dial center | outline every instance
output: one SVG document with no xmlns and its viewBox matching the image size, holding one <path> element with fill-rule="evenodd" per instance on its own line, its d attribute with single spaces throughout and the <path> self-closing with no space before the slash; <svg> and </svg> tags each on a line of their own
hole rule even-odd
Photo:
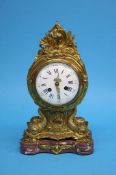
<svg viewBox="0 0 116 175">
<path fill-rule="evenodd" d="M 57 80 L 55 83 L 55 86 L 59 86 L 59 82 Z"/>
</svg>

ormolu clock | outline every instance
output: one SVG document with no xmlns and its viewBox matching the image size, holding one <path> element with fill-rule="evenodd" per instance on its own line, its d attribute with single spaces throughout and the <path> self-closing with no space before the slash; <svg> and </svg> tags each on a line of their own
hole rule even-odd
<svg viewBox="0 0 116 175">
<path fill-rule="evenodd" d="M 45 38 L 40 41 L 40 45 L 41 49 L 39 50 L 35 59 L 29 70 L 27 78 L 27 82 L 29 91 L 34 101 L 39 107 L 39 115 L 34 117 L 27 123 L 28 127 L 24 132 L 23 138 L 21 139 L 20 146 L 21 153 L 26 154 L 35 154 L 43 152 L 55 153 L 56 154 L 60 153 L 69 152 L 80 154 L 91 154 L 93 151 L 93 142 L 91 132 L 88 128 L 88 123 L 81 117 L 75 117 L 76 113 L 76 107 L 82 100 L 85 95 L 88 86 L 88 82 L 87 73 L 84 64 L 81 59 L 74 42 L 74 38 L 71 34 L 71 32 L 66 32 L 60 24 L 56 23 L 54 27 L 48 33 Z"/>
</svg>

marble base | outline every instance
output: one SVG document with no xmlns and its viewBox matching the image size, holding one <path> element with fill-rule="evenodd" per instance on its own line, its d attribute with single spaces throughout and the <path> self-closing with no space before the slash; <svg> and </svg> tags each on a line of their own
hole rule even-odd
<svg viewBox="0 0 116 175">
<path fill-rule="evenodd" d="M 21 140 L 20 145 L 20 152 L 26 155 L 34 155 L 40 153 L 52 153 L 56 154 L 63 153 L 73 153 L 77 154 L 84 155 L 92 154 L 93 152 L 93 141 L 89 142 L 89 144 L 85 142 L 81 143 L 77 142 L 77 141 L 72 139 L 60 140 L 59 141 L 50 139 L 43 139 L 41 140 L 40 140 L 36 142 L 31 143 Z"/>
</svg>

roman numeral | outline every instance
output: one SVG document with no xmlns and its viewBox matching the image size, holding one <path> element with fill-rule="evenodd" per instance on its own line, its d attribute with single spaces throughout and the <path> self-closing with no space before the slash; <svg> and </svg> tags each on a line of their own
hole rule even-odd
<svg viewBox="0 0 116 175">
<path fill-rule="evenodd" d="M 41 84 L 41 86 L 46 86 L 45 82 L 44 84 Z"/>
<path fill-rule="evenodd" d="M 69 74 L 65 77 L 68 78 L 72 75 Z"/>
<path fill-rule="evenodd" d="M 64 68 L 61 73 L 62 75 L 64 71 Z"/>
<path fill-rule="evenodd" d="M 51 72 L 50 71 L 46 72 L 50 75 L 51 75 Z"/>
<path fill-rule="evenodd" d="M 73 81 L 68 81 L 69 84 L 73 84 Z"/>
<path fill-rule="evenodd" d="M 65 93 L 64 92 L 65 96 L 69 96 Z"/>
<path fill-rule="evenodd" d="M 72 91 L 72 89 L 73 88 L 69 87 L 68 86 L 67 91 Z"/>
<path fill-rule="evenodd" d="M 44 89 L 43 92 L 46 94 L 49 92 L 48 89 Z"/>
<path fill-rule="evenodd" d="M 43 77 L 41 78 L 43 79 L 47 79 L 49 78 Z"/>
<path fill-rule="evenodd" d="M 41 75 L 39 76 L 43 79 L 49 79 L 46 77 L 42 77 Z"/>
<path fill-rule="evenodd" d="M 72 91 L 73 88 L 71 87 L 66 86 L 65 85 L 64 90 L 68 91 Z"/>
<path fill-rule="evenodd" d="M 54 96 L 52 93 L 48 96 L 53 99 L 53 95 Z"/>
<path fill-rule="evenodd" d="M 60 95 L 58 93 L 57 97 L 57 101 L 59 104 L 60 100 Z"/>
<path fill-rule="evenodd" d="M 58 73 L 58 69 L 57 68 L 53 70 L 55 71 L 53 72 Z"/>
</svg>

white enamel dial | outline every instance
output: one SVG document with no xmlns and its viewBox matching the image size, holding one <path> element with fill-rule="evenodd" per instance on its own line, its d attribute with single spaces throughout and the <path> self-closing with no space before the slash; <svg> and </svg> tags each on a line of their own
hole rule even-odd
<svg viewBox="0 0 116 175">
<path fill-rule="evenodd" d="M 48 103 L 52 104 L 53 105 L 62 105 L 67 103 L 74 99 L 79 89 L 79 80 L 78 76 L 71 66 L 68 65 L 63 63 L 50 63 L 41 69 L 37 76 L 36 81 L 36 88 L 37 92 L 42 99 Z"/>
</svg>

